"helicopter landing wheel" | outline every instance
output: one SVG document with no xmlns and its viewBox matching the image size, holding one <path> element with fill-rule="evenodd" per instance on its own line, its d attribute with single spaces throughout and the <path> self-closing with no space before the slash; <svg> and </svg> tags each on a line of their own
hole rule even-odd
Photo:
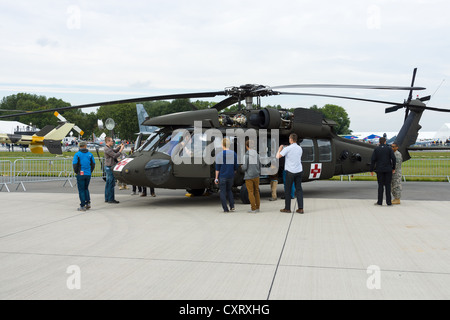
<svg viewBox="0 0 450 320">
<path fill-rule="evenodd" d="M 197 189 L 187 188 L 186 191 L 194 196 L 202 196 L 204 194 L 205 190 L 204 188 L 200 189 Z"/>
</svg>

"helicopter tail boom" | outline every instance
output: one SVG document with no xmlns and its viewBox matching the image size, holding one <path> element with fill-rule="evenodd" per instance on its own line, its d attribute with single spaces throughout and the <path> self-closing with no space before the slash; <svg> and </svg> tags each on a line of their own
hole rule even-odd
<svg viewBox="0 0 450 320">
<path fill-rule="evenodd" d="M 411 157 L 408 151 L 408 147 L 414 144 L 418 136 L 418 132 L 422 127 L 419 123 L 424 109 L 410 107 L 409 112 L 402 127 L 399 132 L 396 139 L 395 139 L 394 143 L 398 145 L 404 161 L 410 159 Z"/>
</svg>

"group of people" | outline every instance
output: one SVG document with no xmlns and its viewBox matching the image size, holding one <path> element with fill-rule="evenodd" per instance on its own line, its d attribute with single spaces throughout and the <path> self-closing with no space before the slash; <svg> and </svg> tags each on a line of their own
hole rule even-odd
<svg viewBox="0 0 450 320">
<path fill-rule="evenodd" d="M 398 145 L 394 143 L 390 146 L 386 145 L 386 140 L 383 136 L 379 141 L 379 146 L 373 151 L 370 168 L 371 175 L 377 172 L 378 190 L 378 197 L 375 205 L 382 205 L 384 192 L 386 193 L 386 205 L 400 204 L 401 192 L 401 172 L 402 156 L 398 149 Z M 301 147 L 297 142 L 297 135 L 293 132 L 289 137 L 289 145 L 280 145 L 276 155 L 276 159 L 285 158 L 285 206 L 279 211 L 290 213 L 294 189 L 298 207 L 296 212 L 304 214 L 303 204 L 302 175 L 303 169 L 301 159 L 303 151 Z M 215 175 L 215 184 L 219 186 L 221 203 L 224 212 L 235 211 L 235 204 L 232 189 L 235 174 L 239 167 L 236 153 L 230 149 L 230 141 L 227 137 L 222 142 L 223 151 L 216 156 Z M 248 213 L 256 213 L 260 211 L 260 201 L 259 182 L 261 170 L 261 162 L 255 147 L 255 142 L 247 139 L 245 157 L 241 169 L 244 174 L 244 179 L 251 207 Z M 91 208 L 89 186 L 91 175 L 95 167 L 95 160 L 93 155 L 88 151 L 86 142 L 82 141 L 79 145 L 79 150 L 73 157 L 73 167 L 76 174 L 80 203 L 79 211 L 85 211 Z M 122 154 L 124 147 L 123 143 L 115 148 L 112 137 L 105 137 L 105 151 L 104 149 L 106 178 L 105 191 L 105 202 L 113 204 L 120 203 L 115 198 L 113 168 Z M 277 179 L 273 178 L 271 182 L 272 192 L 272 200 L 276 200 L 276 193 Z M 151 193 L 154 197 L 154 189 L 151 188 Z M 146 188 L 140 190 L 146 194 Z M 135 186 L 132 193 L 136 191 Z M 391 192 L 394 198 L 392 201 Z"/>
<path fill-rule="evenodd" d="M 72 162 L 74 171 L 76 174 L 77 184 L 80 202 L 80 207 L 76 210 L 81 211 L 85 211 L 91 209 L 91 202 L 89 188 L 92 173 L 95 168 L 95 159 L 92 153 L 87 148 L 87 144 L 84 140 L 79 143 L 79 151 L 75 154 Z M 120 202 L 115 199 L 114 187 L 115 185 L 115 179 L 112 171 L 114 166 L 121 155 L 122 150 L 124 149 L 123 143 L 116 148 L 114 148 L 114 140 L 110 137 L 105 137 L 105 148 L 104 152 L 105 156 L 105 171 L 106 175 L 105 194 L 105 202 L 116 204 Z"/>
<path fill-rule="evenodd" d="M 80 202 L 80 207 L 76 210 L 81 211 L 85 211 L 91 209 L 91 203 L 89 187 L 91 176 L 95 168 L 95 160 L 93 155 L 87 148 L 87 144 L 84 140 L 79 143 L 79 151 L 75 154 L 72 162 L 74 171 L 76 174 L 78 190 Z M 123 154 L 122 152 L 125 147 L 123 143 L 114 148 L 114 140 L 110 137 L 105 137 L 105 144 L 104 152 L 105 162 L 105 172 L 106 176 L 105 193 L 105 203 L 118 204 L 119 202 L 115 197 L 115 185 L 116 181 L 113 173 L 113 169 Z M 146 195 L 146 189 L 144 186 L 141 195 Z M 151 188 L 151 194 L 153 197 L 155 193 L 153 188 Z"/>
<path fill-rule="evenodd" d="M 301 161 L 303 151 L 301 147 L 297 142 L 297 135 L 294 133 L 289 136 L 289 146 L 281 145 L 276 155 L 278 159 L 285 157 L 285 169 L 286 173 L 285 186 L 285 205 L 281 212 L 291 212 L 292 187 L 295 187 L 295 192 L 298 206 L 297 213 L 304 214 L 303 201 L 303 193 L 301 184 L 303 167 Z M 216 156 L 215 179 L 215 183 L 219 186 L 221 203 L 224 212 L 235 211 L 235 204 L 232 189 L 235 174 L 239 167 L 236 153 L 230 149 L 230 142 L 228 138 L 223 138 L 222 143 L 223 151 Z M 248 194 L 249 201 L 251 207 L 248 213 L 256 213 L 260 211 L 260 201 L 259 182 L 261 170 L 261 164 L 260 159 L 255 147 L 255 142 L 251 140 L 246 140 L 246 151 L 241 169 L 244 174 L 244 179 Z M 276 189 L 278 181 L 276 177 L 271 177 L 272 200 L 276 200 Z"/>
<path fill-rule="evenodd" d="M 402 160 L 402 155 L 398 150 L 398 146 L 395 142 L 390 146 L 387 145 L 385 136 L 379 139 L 379 145 L 373 152 L 371 160 L 370 171 L 372 176 L 376 171 L 378 186 L 378 193 L 377 202 L 374 204 L 381 206 L 383 201 L 383 194 L 386 193 L 386 204 L 389 206 L 395 204 L 400 204 L 401 192 L 402 188 L 401 183 L 402 174 L 401 170 Z M 392 195 L 394 198 L 392 201 Z"/>
</svg>

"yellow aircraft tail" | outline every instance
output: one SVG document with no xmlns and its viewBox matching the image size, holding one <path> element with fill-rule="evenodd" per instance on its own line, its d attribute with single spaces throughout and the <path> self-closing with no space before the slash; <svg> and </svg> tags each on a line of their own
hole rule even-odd
<svg viewBox="0 0 450 320">
<path fill-rule="evenodd" d="M 37 154 L 43 154 L 43 146 L 46 146 L 50 153 L 55 154 L 62 154 L 61 142 L 72 129 L 76 130 L 82 135 L 85 133 L 73 123 L 68 123 L 64 117 L 55 111 L 55 115 L 62 121 L 56 128 L 50 125 L 45 126 L 43 129 L 31 136 L 27 135 L 9 134 L 0 134 L 0 143 L 8 143 L 25 145 L 29 145 L 31 152 Z"/>
<path fill-rule="evenodd" d="M 61 142 L 64 137 L 71 131 L 74 126 L 74 124 L 70 123 L 65 123 L 60 125 L 51 131 L 43 137 L 43 141 L 45 146 L 46 146 L 50 153 L 55 154 L 62 154 L 62 149 Z"/>
</svg>

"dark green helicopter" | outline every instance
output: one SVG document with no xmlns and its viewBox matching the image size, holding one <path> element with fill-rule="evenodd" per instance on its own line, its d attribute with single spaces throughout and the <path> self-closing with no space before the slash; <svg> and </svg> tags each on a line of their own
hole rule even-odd
<svg viewBox="0 0 450 320">
<path fill-rule="evenodd" d="M 408 147 L 416 141 L 420 128 L 419 121 L 425 109 L 448 112 L 450 110 L 427 107 L 424 102 L 430 100 L 430 96 L 412 100 L 413 91 L 426 89 L 421 87 L 414 87 L 415 68 L 411 87 L 347 85 L 295 85 L 272 87 L 251 84 L 228 88 L 224 91 L 175 95 L 171 96 L 155 97 L 150 100 L 158 100 L 172 98 L 188 98 L 211 97 L 222 95 L 227 97 L 210 109 L 189 111 L 165 115 L 145 120 L 142 125 L 160 127 L 142 143 L 138 140 L 139 147 L 135 153 L 114 167 L 114 174 L 117 179 L 126 183 L 157 188 L 184 189 L 195 195 L 202 195 L 206 189 L 217 189 L 214 183 L 215 171 L 214 155 L 220 148 L 220 137 L 229 137 L 232 143 L 232 149 L 237 152 L 239 160 L 245 151 L 243 142 L 247 139 L 256 139 L 259 154 L 264 161 L 260 180 L 260 184 L 269 184 L 271 175 L 276 174 L 282 182 L 282 167 L 275 157 L 279 144 L 288 144 L 289 133 L 298 134 L 303 151 L 303 182 L 321 179 L 328 179 L 334 176 L 368 172 L 372 153 L 376 146 L 339 137 L 334 131 L 335 122 L 323 118 L 321 114 L 311 109 L 297 108 L 292 112 L 260 107 L 260 97 L 285 94 L 298 95 L 307 95 L 357 100 L 394 105 L 386 109 L 386 113 L 395 111 L 401 108 L 406 108 L 405 121 L 395 141 L 398 145 L 405 161 L 409 159 Z M 290 88 L 313 88 L 311 87 L 398 90 L 409 90 L 409 98 L 402 103 L 318 94 L 282 92 L 276 90 Z M 235 176 L 234 187 L 241 187 L 241 199 L 246 199 L 243 173 L 238 170 Z M 239 111 L 220 113 L 223 109 L 236 103 L 240 105 Z M 182 153 L 188 146 L 184 162 L 176 161 L 178 153 Z M 258 108 L 253 107 L 253 98 L 258 99 Z M 245 100 L 245 106 L 240 104 Z"/>
<path fill-rule="evenodd" d="M 411 87 L 354 85 L 292 85 L 272 87 L 251 84 L 227 88 L 222 91 L 174 94 L 106 102 L 33 112 L 36 113 L 123 103 L 190 98 L 210 98 L 222 95 L 226 98 L 209 109 L 189 111 L 165 115 L 145 120 L 142 125 L 159 127 L 145 141 L 139 136 L 136 142 L 136 151 L 132 155 L 118 163 L 114 169 L 114 177 L 127 184 L 157 188 L 176 189 L 185 189 L 193 195 L 202 195 L 207 188 L 213 190 L 218 187 L 214 184 L 215 172 L 215 154 L 219 152 L 222 137 L 230 138 L 233 150 L 238 153 L 238 162 L 245 152 L 243 141 L 247 139 L 255 140 L 263 165 L 260 180 L 260 184 L 270 184 L 270 176 L 275 175 L 282 181 L 283 165 L 274 157 L 279 145 L 288 144 L 289 133 L 297 133 L 303 152 L 302 161 L 304 182 L 322 179 L 328 179 L 336 175 L 345 175 L 368 172 L 373 150 L 377 146 L 339 137 L 334 131 L 335 122 L 324 118 L 321 114 L 311 109 L 297 108 L 291 111 L 260 107 L 260 98 L 275 95 L 294 95 L 338 98 L 393 105 L 386 109 L 386 113 L 405 108 L 405 120 L 395 140 L 405 161 L 411 158 L 407 150 L 416 140 L 421 127 L 419 122 L 424 110 L 450 112 L 450 110 L 428 107 L 423 103 L 429 100 L 430 96 L 412 99 L 413 91 L 426 89 L 422 87 L 413 87 L 417 69 L 414 70 Z M 278 91 L 286 88 L 337 88 L 391 90 L 409 90 L 408 98 L 401 103 L 333 95 Z M 238 170 L 235 176 L 234 187 L 246 186 L 243 180 L 244 174 Z M 239 110 L 234 112 L 220 112 L 233 104 L 239 104 Z M 241 189 L 241 198 L 245 201 L 246 191 L 245 187 Z M 257 108 L 252 102 L 257 98 Z"/>
</svg>

